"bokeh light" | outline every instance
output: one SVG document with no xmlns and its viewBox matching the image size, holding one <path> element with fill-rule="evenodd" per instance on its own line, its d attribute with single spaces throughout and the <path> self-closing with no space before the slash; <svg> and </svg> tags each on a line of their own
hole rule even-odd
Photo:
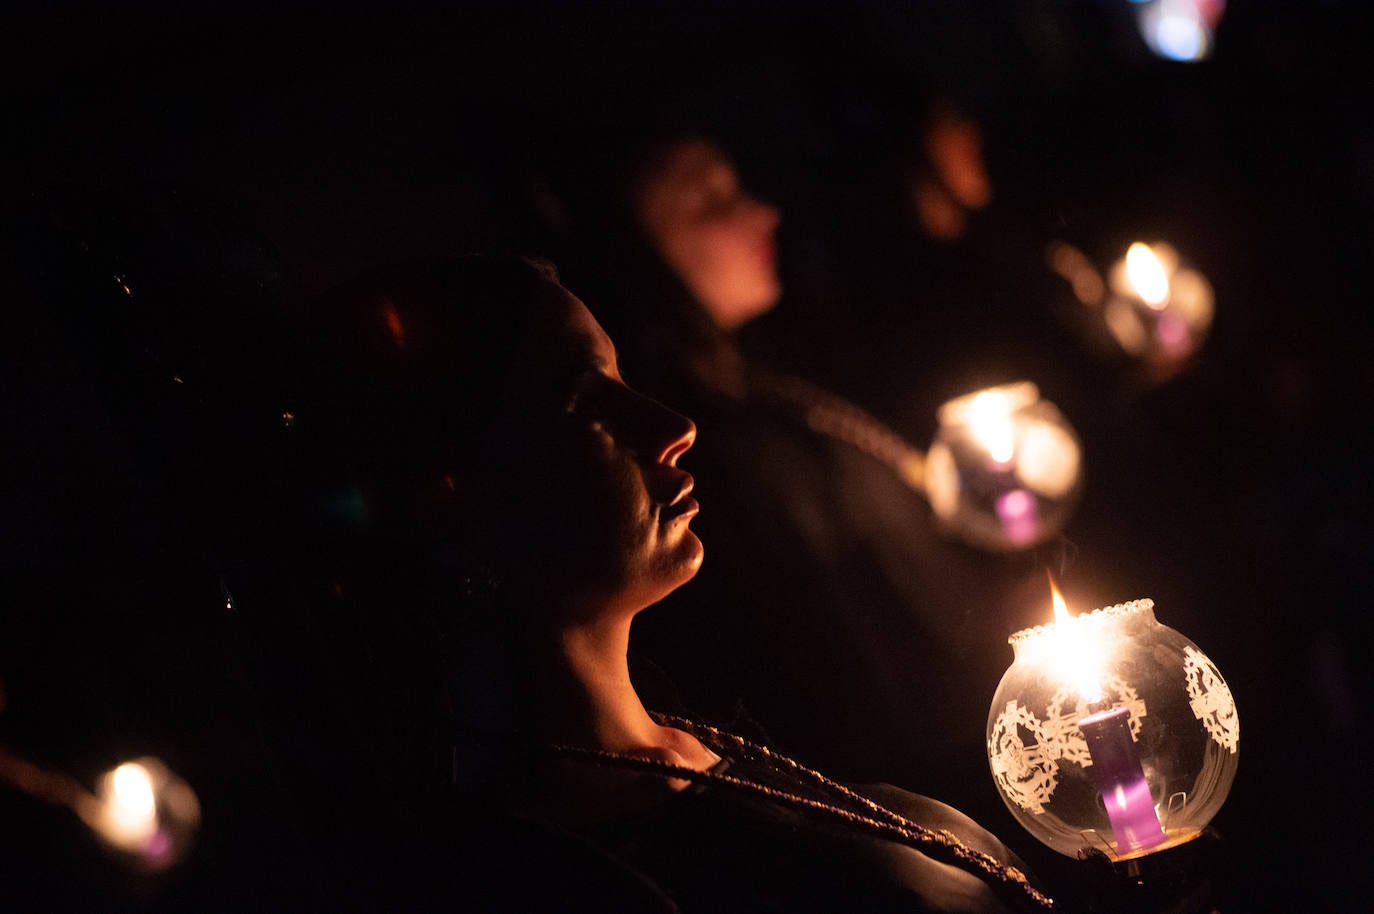
<svg viewBox="0 0 1374 914">
<path fill-rule="evenodd" d="M 927 454 L 924 486 L 934 514 L 948 530 L 973 545 L 992 551 L 1008 551 L 1030 547 L 1057 533 L 1069 517 L 1077 497 L 1081 474 L 1081 448 L 1072 429 L 1054 404 L 1041 399 L 1037 385 L 1024 381 L 983 390 L 948 401 L 939 409 L 939 429 Z"/>
<path fill-rule="evenodd" d="M 1148 0 L 1135 3 L 1137 24 L 1143 38 L 1155 55 L 1167 60 L 1181 62 L 1198 62 L 1210 56 L 1214 45 L 1214 32 L 1224 10 L 1224 0 Z"/>
<path fill-rule="evenodd" d="M 200 807 L 195 792 L 178 776 L 157 759 L 145 757 L 118 765 L 100 778 L 94 799 L 81 803 L 77 811 L 102 839 L 112 846 L 131 855 L 149 869 L 164 869 L 183 857 L 199 825 Z"/>
<path fill-rule="evenodd" d="M 1197 352 L 1209 330 L 1214 312 L 1214 295 L 1211 285 L 1201 273 L 1182 262 L 1176 250 L 1164 242 L 1149 244 L 1136 241 L 1113 267 L 1108 276 L 1109 294 L 1102 310 L 1102 317 L 1108 331 L 1125 354 L 1156 367 L 1175 367 Z"/>
</svg>

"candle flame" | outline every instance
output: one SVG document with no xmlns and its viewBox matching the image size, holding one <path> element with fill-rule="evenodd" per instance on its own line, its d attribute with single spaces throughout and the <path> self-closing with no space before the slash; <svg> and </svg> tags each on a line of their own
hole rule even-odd
<svg viewBox="0 0 1374 914">
<path fill-rule="evenodd" d="M 1147 305 L 1156 310 L 1161 310 L 1168 303 L 1170 291 L 1169 278 L 1162 260 L 1150 246 L 1141 242 L 1136 242 L 1129 247 L 1126 257 L 1126 274 L 1131 287 Z"/>
<path fill-rule="evenodd" d="M 138 763 L 123 763 L 115 769 L 112 781 L 114 802 L 131 813 L 141 818 L 152 817 L 155 813 L 155 797 L 151 778 L 146 768 Z"/>
<path fill-rule="evenodd" d="M 1093 643 L 1089 635 L 1069 612 L 1068 607 L 1051 574 L 1047 572 L 1051 592 L 1056 632 L 1054 662 L 1063 675 L 1065 682 L 1072 685 L 1079 693 L 1083 701 L 1090 704 L 1101 701 L 1104 697 L 1099 672 L 1096 667 L 1099 646 Z"/>
<path fill-rule="evenodd" d="M 1049 583 L 1051 591 L 1055 623 L 1066 623 L 1070 618 L 1067 605 L 1061 593 L 1057 587 L 1051 574 L 1049 577 Z"/>
<path fill-rule="evenodd" d="M 119 846 L 132 849 L 141 846 L 157 833 L 159 825 L 155 789 L 151 773 L 145 766 L 136 762 L 129 762 L 120 765 L 107 776 L 102 790 L 103 808 L 97 827 L 106 839 Z"/>
<path fill-rule="evenodd" d="M 969 405 L 969 421 L 973 434 L 984 446 L 993 460 L 999 463 L 1010 463 L 1015 451 L 1014 430 L 1010 416 L 1014 408 L 1002 391 L 988 390 L 977 394 Z"/>
</svg>

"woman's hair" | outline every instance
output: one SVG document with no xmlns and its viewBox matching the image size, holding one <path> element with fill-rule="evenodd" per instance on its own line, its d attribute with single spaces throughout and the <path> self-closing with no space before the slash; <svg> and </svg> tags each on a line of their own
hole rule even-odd
<svg viewBox="0 0 1374 914">
<path fill-rule="evenodd" d="M 538 290 L 559 281 L 557 271 L 547 262 L 515 255 L 470 255 L 447 261 L 401 263 L 357 276 L 337 288 L 289 306 L 287 357 L 278 359 L 277 403 L 261 411 L 272 422 L 252 431 L 262 446 L 251 483 L 259 489 L 264 478 L 276 483 L 268 513 L 297 511 L 277 519 L 293 537 L 302 533 L 406 537 L 427 535 L 425 502 L 455 464 L 483 443 L 500 406 L 511 359 L 537 317 Z"/>
<path fill-rule="evenodd" d="M 450 734 L 443 685 L 453 658 L 470 652 L 463 642 L 484 632 L 480 571 L 467 564 L 460 522 L 440 526 L 436 517 L 461 514 L 463 507 L 443 478 L 484 442 L 500 407 L 512 359 L 540 316 L 539 293 L 558 278 L 550 264 L 518 256 L 488 255 L 399 265 L 358 277 L 339 290 L 292 305 L 278 393 L 271 422 L 260 423 L 233 449 L 242 459 L 225 473 L 233 478 L 235 534 L 218 542 L 224 579 L 251 645 L 267 729 L 274 737 L 287 779 L 298 787 L 307 815 L 323 824 L 355 817 L 367 828 L 418 812 L 428 791 L 446 781 Z M 476 484 L 500 488 L 501 479 L 476 480 Z"/>
</svg>

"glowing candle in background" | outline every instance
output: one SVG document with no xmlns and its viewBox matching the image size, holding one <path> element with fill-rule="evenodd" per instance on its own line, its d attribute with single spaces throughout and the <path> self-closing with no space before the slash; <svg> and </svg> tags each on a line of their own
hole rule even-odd
<svg viewBox="0 0 1374 914">
<path fill-rule="evenodd" d="M 134 761 L 120 765 L 102 778 L 98 792 L 101 799 L 100 815 L 95 829 L 110 843 L 127 850 L 134 850 L 144 847 L 157 834 L 159 822 L 152 777 L 147 767 Z"/>
<path fill-rule="evenodd" d="M 147 757 L 118 765 L 101 777 L 94 793 L 66 773 L 49 770 L 12 753 L 0 745 L 0 782 L 32 797 L 70 809 L 105 842 L 148 869 L 163 870 L 182 859 L 200 823 L 199 801 L 191 787 L 157 759 Z"/>
<path fill-rule="evenodd" d="M 1169 278 L 1165 271 L 1164 264 L 1150 246 L 1137 241 L 1129 247 L 1124 261 L 1127 279 L 1130 286 L 1149 308 L 1161 311 L 1167 303 L 1170 295 Z"/>
<path fill-rule="evenodd" d="M 1139 241 L 1130 245 L 1125 254 L 1108 273 L 1109 294 L 1103 306 L 1102 316 L 1108 330 L 1125 353 L 1155 367 L 1174 367 L 1197 351 L 1210 328 L 1214 312 L 1214 296 L 1210 285 L 1201 273 L 1182 263 L 1176 250 L 1163 242 L 1148 244 Z"/>
<path fill-rule="evenodd" d="M 1075 302 L 1071 307 L 1058 306 L 1063 319 L 1093 347 L 1112 357 L 1124 356 L 1142 365 L 1156 380 L 1172 376 L 1202 347 L 1213 321 L 1215 302 L 1212 287 L 1201 273 L 1184 262 L 1174 247 L 1164 242 L 1132 242 L 1106 273 L 1100 272 L 1087 255 L 1064 241 L 1055 241 L 1046 250 L 1047 265 L 1068 283 Z"/>
<path fill-rule="evenodd" d="M 1053 404 L 1041 398 L 1036 384 L 1024 380 L 983 390 L 947 401 L 938 411 L 939 429 L 925 457 L 923 486 L 935 516 L 945 528 L 975 546 L 993 551 L 1021 550 L 1042 542 L 1062 529 L 1076 502 L 1080 483 L 1081 449 L 1072 427 Z"/>
<path fill-rule="evenodd" d="M 966 422 L 972 435 L 982 446 L 991 462 L 999 466 L 1009 464 L 1015 452 L 1015 445 L 1012 415 L 1017 410 L 1034 403 L 1039 394 L 1031 385 L 1019 384 L 981 391 L 975 394 L 965 403 L 961 403 L 950 409 L 951 414 L 963 408 L 963 415 L 953 420 Z"/>
<path fill-rule="evenodd" d="M 145 757 L 118 765 L 100 778 L 95 795 L 82 798 L 75 808 L 83 820 L 108 844 L 131 855 L 148 869 L 164 869 L 182 858 L 201 820 L 199 802 L 190 786 L 157 759 Z"/>
<path fill-rule="evenodd" d="M 1195 62 L 1204 60 L 1210 56 L 1214 43 L 1214 34 L 1225 8 L 1225 0 L 1131 0 L 1136 9 L 1137 24 L 1142 37 L 1152 52 L 1163 59 L 1180 62 Z"/>
</svg>

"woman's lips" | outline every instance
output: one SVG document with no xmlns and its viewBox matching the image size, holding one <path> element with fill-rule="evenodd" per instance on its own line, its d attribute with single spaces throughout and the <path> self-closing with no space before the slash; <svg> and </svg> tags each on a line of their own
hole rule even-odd
<svg viewBox="0 0 1374 914">
<path fill-rule="evenodd" d="M 664 521 L 691 517 L 697 514 L 700 508 L 698 501 L 694 497 L 685 496 L 671 504 L 665 506 L 659 514 Z"/>
<path fill-rule="evenodd" d="M 694 486 L 694 478 L 689 474 L 682 471 L 675 471 L 679 474 L 676 494 L 660 508 L 660 517 L 664 520 L 670 520 L 682 517 L 690 517 L 699 512 L 699 504 L 695 498 L 691 496 Z"/>
<path fill-rule="evenodd" d="M 760 263 L 766 268 L 770 270 L 776 268 L 777 259 L 776 242 L 768 241 L 760 245 L 758 253 Z"/>
</svg>

